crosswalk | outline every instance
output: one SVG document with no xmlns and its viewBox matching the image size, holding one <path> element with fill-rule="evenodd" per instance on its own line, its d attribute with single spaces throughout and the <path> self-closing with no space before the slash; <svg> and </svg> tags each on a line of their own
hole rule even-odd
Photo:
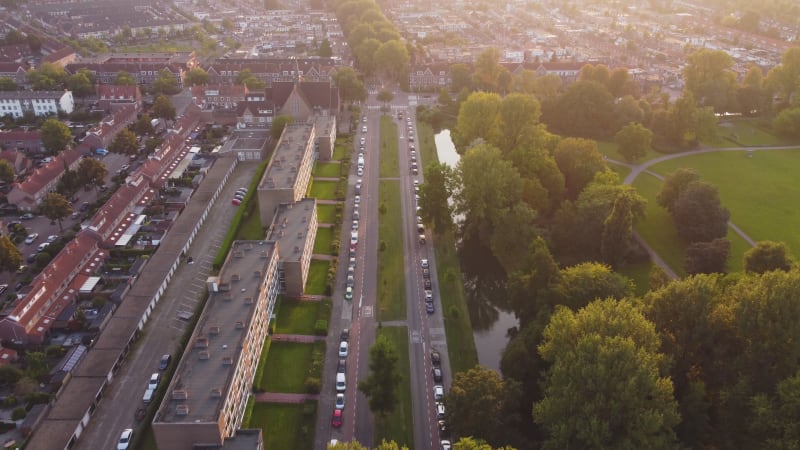
<svg viewBox="0 0 800 450">
<path fill-rule="evenodd" d="M 406 105 L 390 105 L 391 110 L 394 111 L 407 111 L 410 107 Z M 366 108 L 368 110 L 380 110 L 385 107 L 381 105 L 367 105 Z"/>
</svg>

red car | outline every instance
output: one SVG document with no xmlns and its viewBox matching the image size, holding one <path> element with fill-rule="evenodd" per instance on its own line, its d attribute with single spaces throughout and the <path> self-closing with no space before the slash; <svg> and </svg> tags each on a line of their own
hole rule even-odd
<svg viewBox="0 0 800 450">
<path fill-rule="evenodd" d="M 333 413 L 332 419 L 331 422 L 332 427 L 337 428 L 341 427 L 342 425 L 342 414 L 343 410 L 339 409 L 335 409 Z"/>
<path fill-rule="evenodd" d="M 235 198 L 233 199 L 232 200 L 232 204 L 238 206 L 241 202 L 242 201 L 236 198 Z"/>
</svg>

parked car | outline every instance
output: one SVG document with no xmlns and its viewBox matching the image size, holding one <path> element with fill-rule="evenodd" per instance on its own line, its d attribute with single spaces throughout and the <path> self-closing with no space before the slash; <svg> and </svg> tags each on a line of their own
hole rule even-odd
<svg viewBox="0 0 800 450">
<path fill-rule="evenodd" d="M 26 238 L 24 242 L 26 243 L 24 244 L 31 244 L 38 238 L 39 234 L 37 233 L 30 233 Z"/>
<path fill-rule="evenodd" d="M 171 361 L 171 355 L 169 354 L 163 354 L 161 358 L 159 364 L 159 371 L 163 371 L 167 369 Z"/>
<path fill-rule="evenodd" d="M 235 198 L 232 199 L 232 204 L 236 206 L 240 205 L 242 200 Z"/>
<path fill-rule="evenodd" d="M 341 341 L 339 346 L 339 350 L 338 354 L 340 358 L 346 358 L 348 354 L 348 352 L 349 346 L 347 341 Z"/>
<path fill-rule="evenodd" d="M 346 300 L 352 300 L 353 296 L 353 288 L 350 286 L 348 286 L 345 291 L 345 292 L 344 296 Z"/>
<path fill-rule="evenodd" d="M 340 334 L 340 341 L 349 341 L 349 329 L 346 328 L 342 330 Z"/>
<path fill-rule="evenodd" d="M 331 422 L 332 427 L 337 428 L 341 427 L 342 425 L 342 414 L 343 410 L 339 409 L 335 409 L 333 413 L 332 419 Z"/>
<path fill-rule="evenodd" d="M 426 312 L 429 314 L 433 314 L 435 311 L 434 304 L 431 302 L 426 302 L 425 304 L 426 308 Z"/>
<path fill-rule="evenodd" d="M 435 385 L 434 388 L 434 399 L 438 401 L 442 399 L 444 395 L 444 391 L 443 386 L 439 385 Z"/>
<path fill-rule="evenodd" d="M 438 351 L 432 351 L 431 354 L 431 361 L 433 366 L 436 367 L 440 367 L 441 365 L 441 357 Z"/>
<path fill-rule="evenodd" d="M 21 216 L 20 217 L 21 220 L 30 220 L 34 218 L 35 217 L 34 214 L 30 213 L 26 213 Z"/>
<path fill-rule="evenodd" d="M 438 383 L 442 382 L 443 378 L 441 368 L 437 367 L 432 368 L 433 381 Z"/>
<path fill-rule="evenodd" d="M 346 375 L 343 373 L 337 373 L 336 376 L 336 380 L 335 384 L 337 393 L 338 392 L 345 392 L 346 388 Z"/>
<path fill-rule="evenodd" d="M 153 389 L 153 390 L 157 388 L 160 378 L 160 373 L 156 372 L 152 374 L 148 383 L 148 389 Z"/>
<path fill-rule="evenodd" d="M 344 358 L 340 359 L 339 360 L 337 368 L 337 373 L 345 373 L 346 371 L 346 359 L 342 359 Z"/>
<path fill-rule="evenodd" d="M 46 242 L 48 243 L 52 243 L 59 239 L 59 236 L 57 235 L 51 235 L 47 237 Z"/>
<path fill-rule="evenodd" d="M 128 429 L 123 430 L 118 441 L 117 450 L 127 450 L 132 440 L 133 434 L 133 429 L 128 428 Z"/>
<path fill-rule="evenodd" d="M 40 243 L 37 248 L 37 252 L 43 252 L 50 244 L 47 242 L 42 242 L 44 243 Z"/>
<path fill-rule="evenodd" d="M 8 288 L 8 284 L 0 284 L 0 294 L 4 293 Z"/>
<path fill-rule="evenodd" d="M 339 410 L 344 409 L 345 403 L 345 395 L 339 392 L 336 396 L 335 404 L 335 408 Z"/>
</svg>

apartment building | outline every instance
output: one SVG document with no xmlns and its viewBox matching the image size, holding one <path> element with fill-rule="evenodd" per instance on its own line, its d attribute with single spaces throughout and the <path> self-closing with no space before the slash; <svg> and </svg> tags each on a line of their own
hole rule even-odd
<svg viewBox="0 0 800 450">
<path fill-rule="evenodd" d="M 71 114 L 74 110 L 74 100 L 71 91 L 66 90 L 62 91 L 8 91 L 0 92 L 0 116 L 10 115 L 14 118 L 21 118 L 25 113 L 30 112 L 38 117 L 52 115 L 56 115 L 60 112 Z"/>
<path fill-rule="evenodd" d="M 207 283 L 210 296 L 189 344 L 181 359 L 164 399 L 154 418 L 152 426 L 158 449 L 191 450 L 200 447 L 224 446 L 226 440 L 236 435 L 241 424 L 261 352 L 280 287 L 278 275 L 278 251 L 276 243 L 265 241 L 235 241 L 218 276 L 208 278 Z"/>
<path fill-rule="evenodd" d="M 314 118 L 315 122 L 316 136 L 315 149 L 318 159 L 324 161 L 332 161 L 337 133 L 337 125 L 336 116 L 317 116 Z"/>
<path fill-rule="evenodd" d="M 315 129 L 315 124 L 300 123 L 286 126 L 277 144 L 272 158 L 257 188 L 261 223 L 271 223 L 279 205 L 298 201 L 305 197 L 310 179 L 314 161 Z"/>
<path fill-rule="evenodd" d="M 318 225 L 316 206 L 316 200 L 312 198 L 307 198 L 298 202 L 280 205 L 267 234 L 268 240 L 277 242 L 280 265 L 280 279 L 281 291 L 292 297 L 299 297 L 304 293 Z"/>
</svg>

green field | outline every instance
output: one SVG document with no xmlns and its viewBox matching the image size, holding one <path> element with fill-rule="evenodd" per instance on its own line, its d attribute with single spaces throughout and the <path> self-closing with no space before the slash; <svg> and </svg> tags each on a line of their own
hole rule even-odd
<svg viewBox="0 0 800 450">
<path fill-rule="evenodd" d="M 263 436 L 265 449 L 300 450 L 309 450 L 313 448 L 314 432 L 316 420 L 317 402 L 307 402 L 303 404 L 255 403 L 250 422 L 250 428 L 261 428 Z"/>
<path fill-rule="evenodd" d="M 315 198 L 319 200 L 336 200 L 336 192 L 338 181 L 327 181 L 313 180 L 310 190 L 309 196 Z"/>
<path fill-rule="evenodd" d="M 406 318 L 406 299 L 402 225 L 400 197 L 400 185 L 398 180 L 381 180 L 379 184 L 379 196 L 380 208 L 386 212 L 379 214 L 378 236 L 379 242 L 377 275 L 378 287 L 378 295 L 377 302 L 378 310 L 377 317 L 379 321 L 402 320 Z"/>
<path fill-rule="evenodd" d="M 800 150 L 757 150 L 752 153 L 752 157 L 747 157 L 745 152 L 724 152 L 689 156 L 660 163 L 650 169 L 657 173 L 666 175 L 682 167 L 691 167 L 698 171 L 702 179 L 718 187 L 722 203 L 731 213 L 731 220 L 754 240 L 769 240 L 786 242 L 795 257 L 800 257 L 800 234 L 796 233 L 800 225 L 800 211 L 795 204 L 800 197 L 800 185 L 797 181 L 797 175 L 800 171 Z"/>
<path fill-rule="evenodd" d="M 305 294 L 312 295 L 324 295 L 327 278 L 327 274 L 330 262 L 326 260 L 311 260 L 305 291 Z"/>
<path fill-rule="evenodd" d="M 255 207 L 248 217 L 243 217 L 238 230 L 236 237 L 237 240 L 261 240 L 265 238 L 265 234 L 261 224 L 259 212 L 257 207 Z M 256 201 L 257 197 L 251 201 Z"/>
<path fill-rule="evenodd" d="M 314 345 L 305 343 L 273 341 L 271 343 L 260 388 L 268 392 L 299 393 L 306 393 L 304 383 L 307 377 Z"/>
<path fill-rule="evenodd" d="M 380 169 L 379 176 L 382 178 L 394 178 L 399 177 L 398 133 L 396 124 L 392 120 L 391 116 L 381 116 L 380 127 Z M 372 151 L 368 146 L 367 151 Z"/>
<path fill-rule="evenodd" d="M 332 224 L 336 222 L 336 209 L 337 205 L 331 204 L 318 204 L 316 205 L 317 209 L 317 217 L 319 223 L 325 223 Z"/>
<path fill-rule="evenodd" d="M 317 319 L 322 317 L 327 321 L 331 305 L 330 300 L 315 301 L 311 300 L 298 300 L 282 297 L 276 321 L 275 333 L 280 334 L 293 334 L 314 335 L 314 325 Z"/>
<path fill-rule="evenodd" d="M 329 227 L 319 227 L 317 231 L 313 251 L 314 254 L 333 254 L 332 247 L 331 245 L 333 240 L 333 228 Z"/>
<path fill-rule="evenodd" d="M 379 445 L 382 439 L 394 440 L 400 447 L 404 446 L 413 447 L 413 433 L 412 404 L 410 382 L 410 371 L 408 343 L 409 339 L 407 327 L 382 327 L 377 330 L 379 335 L 387 336 L 392 343 L 398 355 L 398 362 L 397 373 L 402 377 L 397 390 L 397 402 L 395 410 L 384 419 L 376 417 L 375 423 L 376 427 L 374 445 Z"/>
<path fill-rule="evenodd" d="M 339 177 L 341 169 L 341 165 L 338 163 L 331 163 L 317 162 L 314 167 L 313 174 L 314 177 L 335 178 Z"/>
<path fill-rule="evenodd" d="M 756 119 L 734 119 L 728 121 L 720 122 L 717 127 L 717 138 L 709 142 L 703 142 L 707 145 L 717 147 L 758 146 L 774 146 L 789 145 L 788 141 L 774 135 L 768 130 L 770 124 Z"/>
</svg>

